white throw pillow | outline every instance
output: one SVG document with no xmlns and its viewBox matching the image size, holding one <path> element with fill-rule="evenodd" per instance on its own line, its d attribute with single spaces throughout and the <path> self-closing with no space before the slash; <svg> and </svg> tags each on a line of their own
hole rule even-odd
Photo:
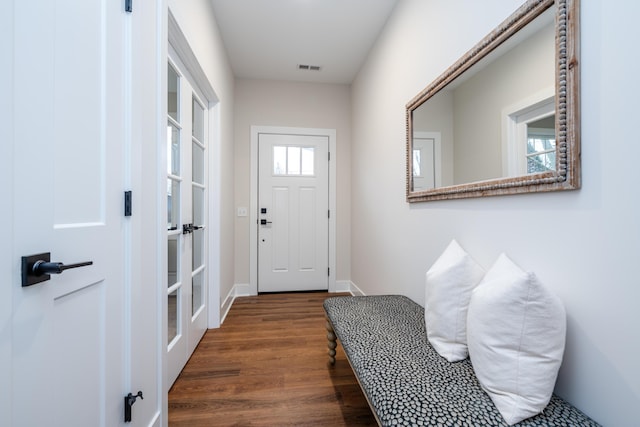
<svg viewBox="0 0 640 427">
<path fill-rule="evenodd" d="M 468 312 L 468 338 L 469 355 L 476 375 L 482 387 L 489 395 L 507 423 L 511 425 L 542 412 L 551 398 L 564 352 L 566 329 L 566 314 L 561 300 L 542 285 L 533 273 L 525 272 L 512 262 L 506 255 L 502 253 L 481 282 L 473 291 Z"/>
<path fill-rule="evenodd" d="M 425 320 L 428 340 L 439 354 L 450 362 L 462 360 L 468 356 L 467 343 L 467 311 L 472 290 L 480 282 L 485 272 L 454 239 L 426 273 L 425 312 Z"/>
</svg>

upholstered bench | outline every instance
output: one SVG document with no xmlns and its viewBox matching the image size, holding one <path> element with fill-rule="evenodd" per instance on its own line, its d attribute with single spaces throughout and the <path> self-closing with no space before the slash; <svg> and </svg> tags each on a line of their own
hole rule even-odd
<svg viewBox="0 0 640 427">
<path fill-rule="evenodd" d="M 336 338 L 340 341 L 348 360 L 379 425 L 389 426 L 507 426 L 491 399 L 482 389 L 475 375 L 469 359 L 451 363 L 439 355 L 428 342 L 425 326 L 424 309 L 406 296 L 386 296 L 332 297 L 324 301 L 327 318 L 330 363 L 335 363 Z M 517 426 L 599 426 L 595 422 L 560 397 L 553 395 L 550 402 L 541 414 L 520 422 Z"/>
</svg>

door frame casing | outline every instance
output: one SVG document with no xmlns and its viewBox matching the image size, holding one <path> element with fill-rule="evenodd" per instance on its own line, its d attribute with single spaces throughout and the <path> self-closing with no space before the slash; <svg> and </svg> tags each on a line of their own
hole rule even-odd
<svg viewBox="0 0 640 427">
<path fill-rule="evenodd" d="M 189 44 L 170 8 L 168 8 L 168 44 L 165 58 L 168 58 L 168 50 L 170 45 L 184 66 L 188 74 L 202 94 L 207 107 L 209 143 L 207 147 L 208 177 L 207 183 L 208 191 L 208 211 L 207 215 L 208 223 L 208 290 L 207 294 L 208 314 L 208 328 L 217 328 L 220 324 L 220 262 L 221 212 L 220 208 L 221 196 L 220 139 L 220 103 L 219 98 Z M 166 88 L 166 68 L 164 72 L 164 82 Z M 166 158 L 162 158 L 160 163 L 166 164 Z M 164 99 L 164 111 L 166 111 L 166 99 Z M 164 263 L 160 268 L 165 268 Z M 164 137 L 166 141 L 166 129 Z"/>
<path fill-rule="evenodd" d="M 328 292 L 336 292 L 336 188 L 336 164 L 337 160 L 336 139 L 336 129 L 331 129 L 266 126 L 260 126 L 252 125 L 251 130 L 250 188 L 249 222 L 250 226 L 250 260 L 249 295 L 258 295 L 258 229 L 257 225 L 258 217 L 258 143 L 260 134 L 285 134 L 311 136 L 326 136 L 329 141 L 329 184 L 328 188 L 329 194 L 328 200 L 330 214 L 328 220 L 328 261 L 329 265 L 328 286 Z"/>
<path fill-rule="evenodd" d="M 158 123 L 161 128 L 156 157 L 159 166 L 157 177 L 158 206 L 159 224 L 166 224 L 166 169 L 167 155 L 165 149 L 161 149 L 166 143 L 167 136 L 166 123 L 167 101 L 166 89 L 167 85 L 167 65 L 169 58 L 169 50 L 172 49 L 185 67 L 185 71 L 200 91 L 208 116 L 208 130 L 209 138 L 205 160 L 208 164 L 207 180 L 208 196 L 207 225 L 208 229 L 207 244 L 207 289 L 206 293 L 207 303 L 207 328 L 216 328 L 220 326 L 220 261 L 221 213 L 220 206 L 222 190 L 221 184 L 220 151 L 221 142 L 220 123 L 220 101 L 211 83 L 190 46 L 185 35 L 169 7 L 165 7 L 162 11 L 165 29 L 161 38 L 162 45 L 161 52 L 160 84 L 158 88 L 160 103 L 157 114 Z M 168 418 L 168 397 L 169 386 L 167 360 L 167 312 L 166 295 L 167 283 L 166 230 L 157 226 L 157 237 L 159 244 L 157 248 L 157 270 L 161 280 L 158 281 L 160 289 L 158 303 L 161 308 L 160 320 L 162 327 L 162 335 L 160 351 L 162 375 L 162 384 L 160 392 L 162 397 L 162 410 L 165 422 Z"/>
</svg>

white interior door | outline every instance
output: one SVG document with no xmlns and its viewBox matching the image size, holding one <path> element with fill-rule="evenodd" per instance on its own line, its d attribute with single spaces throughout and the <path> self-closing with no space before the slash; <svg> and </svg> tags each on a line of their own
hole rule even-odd
<svg viewBox="0 0 640 427">
<path fill-rule="evenodd" d="M 440 134 L 436 132 L 415 132 L 413 139 L 412 165 L 413 175 L 413 191 L 422 191 L 436 188 L 441 186 L 441 151 Z"/>
<path fill-rule="evenodd" d="M 167 210 L 168 219 L 167 224 L 167 310 L 168 316 L 167 335 L 168 376 L 170 385 L 174 382 L 206 330 L 207 324 L 207 244 L 207 168 L 206 155 L 208 136 L 208 114 L 204 103 L 189 80 L 182 64 L 174 54 L 168 66 Z"/>
<path fill-rule="evenodd" d="M 11 426 L 114 426 L 123 424 L 123 398 L 127 381 L 124 355 L 128 351 L 123 332 L 129 327 L 124 311 L 126 271 L 123 204 L 126 127 L 124 118 L 125 104 L 126 67 L 123 62 L 126 42 L 125 21 L 121 3 L 103 0 L 92 2 L 36 0 L 14 2 L 14 49 L 7 57 L 14 68 L 13 215 L 13 271 L 19 271 L 22 256 L 50 252 L 50 261 L 67 265 L 87 261 L 94 263 L 51 275 L 49 280 L 23 287 L 16 279 L 12 285 L 12 373 L 10 381 L 2 383 L 11 387 Z"/>
<path fill-rule="evenodd" d="M 10 426 L 12 421 L 12 341 L 11 333 L 12 329 L 12 303 L 13 289 L 18 287 L 18 282 L 16 270 L 17 261 L 13 260 L 13 236 L 5 234 L 0 241 L 0 283 L 5 283 L 0 288 L 0 376 L 3 380 L 3 385 L 0 389 L 0 425 Z M 12 207 L 13 187 L 13 139 L 14 135 L 13 104 L 14 77 L 13 68 L 13 58 L 4 59 L 4 66 L 0 67 L 0 91 L 3 95 L 0 99 L 0 144 L 4 155 L 0 156 L 0 182 L 4 183 L 0 188 L 0 200 L 4 200 L 0 213 L 0 224 L 13 225 L 13 211 Z M 4 6 L 4 10 L 0 17 L 0 52 L 12 52 L 14 48 L 14 30 L 13 2 L 9 2 Z"/>
<path fill-rule="evenodd" d="M 413 177 L 414 191 L 420 191 L 435 188 L 435 148 L 434 139 L 430 138 L 413 138 Z"/>
<path fill-rule="evenodd" d="M 265 292 L 317 290 L 327 290 L 329 273 L 328 254 L 329 213 L 328 204 L 328 136 L 272 134 L 260 134 L 258 141 L 259 160 L 258 167 L 259 182 L 258 191 L 258 292 Z"/>
</svg>

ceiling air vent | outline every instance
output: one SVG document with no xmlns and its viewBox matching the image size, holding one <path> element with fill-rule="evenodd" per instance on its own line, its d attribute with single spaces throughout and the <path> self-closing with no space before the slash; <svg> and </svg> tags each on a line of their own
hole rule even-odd
<svg viewBox="0 0 640 427">
<path fill-rule="evenodd" d="M 321 67 L 317 65 L 298 64 L 298 69 L 300 70 L 319 71 L 321 70 Z"/>
</svg>

